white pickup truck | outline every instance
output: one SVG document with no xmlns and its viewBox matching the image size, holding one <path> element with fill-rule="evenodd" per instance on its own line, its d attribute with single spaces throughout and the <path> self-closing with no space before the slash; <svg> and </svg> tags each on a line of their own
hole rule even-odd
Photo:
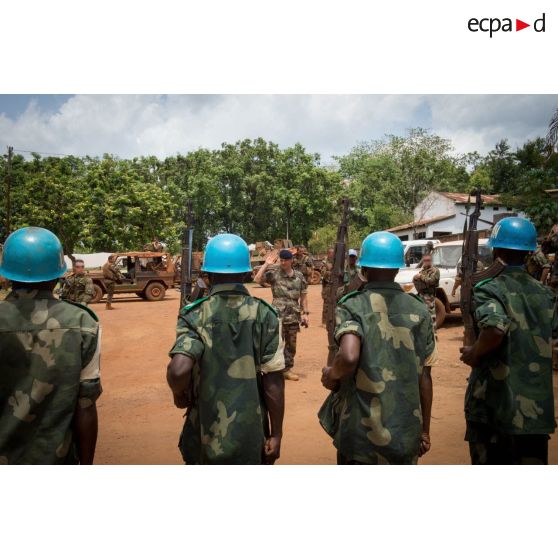
<svg viewBox="0 0 558 558">
<path fill-rule="evenodd" d="M 436 324 L 439 328 L 444 322 L 447 314 L 460 305 L 460 288 L 452 296 L 452 292 L 461 258 L 463 241 L 455 241 L 435 245 L 432 251 L 433 265 L 440 270 L 440 282 L 436 294 Z M 401 269 L 395 279 L 402 286 L 405 291 L 417 294 L 413 282 L 413 277 L 418 271 L 414 268 L 407 267 Z M 479 239 L 479 259 L 485 267 L 492 263 L 491 251 L 487 245 L 488 239 Z"/>
<path fill-rule="evenodd" d="M 416 268 L 426 251 L 441 243 L 439 240 L 429 239 L 431 240 L 421 239 L 417 240 L 403 241 L 404 251 L 404 259 L 406 267 Z"/>
</svg>

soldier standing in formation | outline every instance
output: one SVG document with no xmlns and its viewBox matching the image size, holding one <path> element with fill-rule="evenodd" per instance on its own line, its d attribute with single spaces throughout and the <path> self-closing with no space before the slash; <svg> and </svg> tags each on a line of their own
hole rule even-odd
<svg viewBox="0 0 558 558">
<path fill-rule="evenodd" d="M 413 278 L 413 283 L 419 295 L 426 303 L 429 310 L 434 327 L 436 324 L 436 310 L 435 306 L 436 294 L 436 290 L 439 285 L 440 277 L 440 272 L 438 268 L 432 265 L 432 255 L 429 253 L 425 253 L 422 259 L 422 266 L 420 270 Z"/>
<path fill-rule="evenodd" d="M 0 302 L 0 464 L 93 464 L 97 434 L 97 420 L 96 401 L 101 393 L 99 360 L 100 356 L 100 340 L 98 319 L 90 309 L 54 298 L 53 290 L 58 280 L 67 271 L 60 240 L 48 230 L 29 226 L 12 233 L 6 241 L 0 273 L 12 281 L 12 291 L 5 301 Z"/>
<path fill-rule="evenodd" d="M 273 305 L 278 310 L 282 325 L 282 336 L 285 344 L 284 351 L 285 368 L 284 377 L 288 380 L 299 381 L 299 376 L 292 372 L 297 345 L 297 335 L 300 330 L 300 326 L 309 327 L 309 316 L 307 294 L 307 282 L 301 272 L 293 270 L 293 255 L 289 250 L 283 249 L 279 253 L 273 252 L 269 254 L 264 263 L 253 280 L 259 284 L 266 283 L 271 285 L 273 297 Z M 269 266 L 276 263 L 278 255 L 280 260 L 279 268 L 275 270 L 268 270 Z"/>
<path fill-rule="evenodd" d="M 541 242 L 541 247 L 536 249 L 533 253 L 528 256 L 526 260 L 526 268 L 529 274 L 543 284 L 546 284 L 551 267 L 551 265 L 547 256 L 551 251 L 551 243 L 546 239 Z"/>
<path fill-rule="evenodd" d="M 326 258 L 323 262 L 322 273 L 322 298 L 323 302 L 322 319 L 322 325 L 326 325 L 327 320 L 328 308 L 331 303 L 331 292 L 333 287 L 332 280 L 332 276 L 334 261 L 334 247 L 329 247 Z"/>
<path fill-rule="evenodd" d="M 424 302 L 405 292 L 393 279 L 404 264 L 402 242 L 394 235 L 387 232 L 377 232 L 370 235 L 363 241 L 360 259 L 361 271 L 368 281 L 362 290 L 350 292 L 337 305 L 335 338 L 339 349 L 332 366 L 323 369 L 322 385 L 336 394 L 329 397 L 319 413 L 321 424 L 331 436 L 338 453 L 338 464 L 415 464 L 419 457 L 430 449 L 429 427 L 432 398 L 432 382 L 422 371 L 436 351 L 431 319 Z"/>
<path fill-rule="evenodd" d="M 308 254 L 306 248 L 302 245 L 295 246 L 297 250 L 293 263 L 293 269 L 302 273 L 308 283 L 310 283 L 314 267 L 312 259 Z"/>
<path fill-rule="evenodd" d="M 526 256 L 537 247 L 535 227 L 525 218 L 509 217 L 497 222 L 488 241 L 495 258 L 499 258 L 507 265 L 501 273 L 476 285 L 473 293 L 475 308 L 474 320 L 479 332 L 475 345 L 462 348 L 462 361 L 473 367 L 465 398 L 466 435 L 473 464 L 548 464 L 548 436 L 555 431 L 554 404 L 552 372 L 552 339 L 558 338 L 558 316 L 556 310 L 556 298 L 550 290 L 528 274 L 524 266 Z"/>
<path fill-rule="evenodd" d="M 93 298 L 95 293 L 92 279 L 88 275 L 85 270 L 84 261 L 80 259 L 76 259 L 74 263 L 73 270 L 69 275 L 64 278 L 60 297 L 61 299 L 88 305 Z"/>
<path fill-rule="evenodd" d="M 115 264 L 115 258 L 112 254 L 102 268 L 103 277 L 103 281 L 106 288 L 107 295 L 106 310 L 112 310 L 112 304 L 115 286 L 115 284 L 119 284 L 123 282 L 123 276 Z"/>
<path fill-rule="evenodd" d="M 209 296 L 187 306 L 181 310 L 178 321 L 176 341 L 170 352 L 171 361 L 168 367 L 167 378 L 177 408 L 188 408 L 186 419 L 179 446 L 186 464 L 273 464 L 280 456 L 284 407 L 284 380 L 282 372 L 285 368 L 278 315 L 276 310 L 265 302 L 250 295 L 242 283 L 251 271 L 249 248 L 243 239 L 233 234 L 222 234 L 211 239 L 206 248 L 202 271 L 209 274 L 211 286 Z"/>
</svg>

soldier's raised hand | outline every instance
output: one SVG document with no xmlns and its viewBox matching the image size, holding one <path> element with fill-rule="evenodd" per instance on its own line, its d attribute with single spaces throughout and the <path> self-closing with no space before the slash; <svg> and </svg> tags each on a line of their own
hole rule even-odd
<svg viewBox="0 0 558 558">
<path fill-rule="evenodd" d="M 268 255 L 265 260 L 265 264 L 267 265 L 271 265 L 277 262 L 279 254 L 280 253 L 276 250 L 272 250 Z"/>
</svg>

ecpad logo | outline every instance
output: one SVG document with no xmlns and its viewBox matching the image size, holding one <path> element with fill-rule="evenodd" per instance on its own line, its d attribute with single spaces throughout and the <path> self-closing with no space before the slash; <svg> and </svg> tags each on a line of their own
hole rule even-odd
<svg viewBox="0 0 558 558">
<path fill-rule="evenodd" d="M 472 18 L 468 20 L 468 29 L 472 32 L 488 32 L 491 39 L 495 32 L 507 32 L 520 31 L 529 27 L 532 25 L 516 18 L 515 21 L 515 30 L 513 27 L 512 18 L 480 18 L 482 19 Z M 543 13 L 541 17 L 535 20 L 532 26 L 533 30 L 538 33 L 545 32 L 545 13 Z"/>
</svg>

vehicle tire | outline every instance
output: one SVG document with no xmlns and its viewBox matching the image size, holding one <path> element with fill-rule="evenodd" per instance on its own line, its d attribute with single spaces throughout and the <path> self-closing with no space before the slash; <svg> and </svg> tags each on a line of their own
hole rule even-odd
<svg viewBox="0 0 558 558">
<path fill-rule="evenodd" d="M 310 280 L 310 284 L 313 285 L 317 285 L 321 283 L 321 279 L 322 279 L 320 271 L 316 270 L 314 270 L 311 275 Z"/>
<path fill-rule="evenodd" d="M 440 299 L 436 298 L 435 301 L 436 323 L 436 328 L 440 328 L 445 321 L 446 317 L 446 309 L 444 303 Z"/>
<path fill-rule="evenodd" d="M 151 282 L 145 289 L 143 293 L 146 299 L 150 301 L 158 301 L 163 300 L 165 296 L 166 290 L 165 286 L 161 283 L 157 282 Z"/>
<path fill-rule="evenodd" d="M 99 303 L 102 299 L 104 295 L 104 292 L 101 286 L 95 283 L 94 283 L 93 287 L 94 291 L 94 295 L 90 303 Z"/>
</svg>

